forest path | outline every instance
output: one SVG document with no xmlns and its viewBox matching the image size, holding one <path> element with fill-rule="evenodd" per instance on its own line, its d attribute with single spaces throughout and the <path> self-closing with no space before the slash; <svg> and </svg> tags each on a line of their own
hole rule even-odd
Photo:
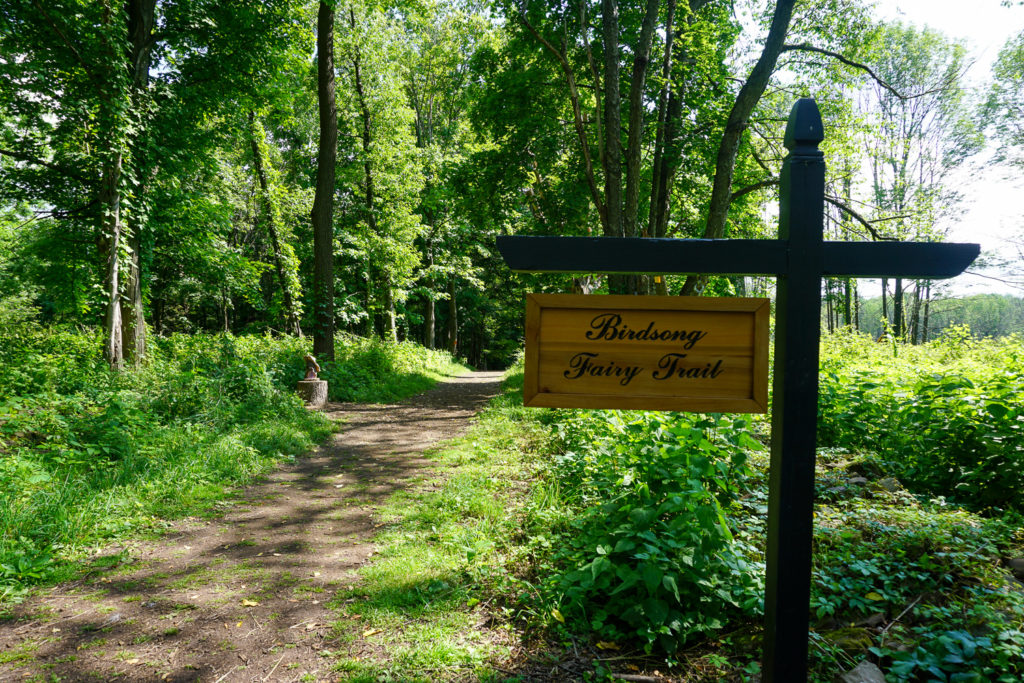
<svg viewBox="0 0 1024 683">
<path fill-rule="evenodd" d="M 476 372 L 439 383 L 434 389 L 395 405 L 329 404 L 326 414 L 345 421 L 341 431 L 305 457 L 279 468 L 223 505 L 226 514 L 212 522 L 194 520 L 178 523 L 159 540 L 134 543 L 126 549 L 131 561 L 67 585 L 45 590 L 16 608 L 16 618 L 0 623 L 0 681 L 200 681 L 204 683 L 331 680 L 330 658 L 322 655 L 337 614 L 325 606 L 337 590 L 358 582 L 355 571 L 374 554 L 375 506 L 432 466 L 422 451 L 467 430 L 471 417 L 499 392 L 501 372 Z"/>
</svg>

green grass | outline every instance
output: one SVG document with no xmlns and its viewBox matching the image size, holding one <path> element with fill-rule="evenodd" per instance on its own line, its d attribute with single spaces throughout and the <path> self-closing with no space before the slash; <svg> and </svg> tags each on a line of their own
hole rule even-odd
<svg viewBox="0 0 1024 683">
<path fill-rule="evenodd" d="M 115 540 L 163 531 L 173 519 L 191 516 L 217 516 L 239 486 L 304 453 L 337 429 L 323 414 L 305 409 L 293 391 L 312 341 L 288 338 L 181 335 L 152 339 L 144 368 L 112 374 L 99 358 L 96 332 L 26 326 L 0 331 L 0 521 L 0 603 L 21 596 L 28 586 L 70 579 L 84 563 L 94 570 L 107 570 L 123 558 L 97 556 Z M 425 389 L 441 377 L 466 371 L 446 353 L 426 350 L 411 343 L 394 344 L 339 335 L 337 362 L 322 364 L 336 397 L 378 402 L 394 401 Z"/>
<path fill-rule="evenodd" d="M 377 511 L 386 528 L 375 540 L 383 548 L 372 563 L 360 570 L 360 579 L 353 587 L 340 591 L 331 603 L 339 617 L 334 626 L 339 643 L 332 655 L 335 669 L 349 681 L 425 681 L 472 676 L 479 680 L 501 680 L 490 665 L 509 655 L 508 623 L 481 629 L 479 623 L 495 616 L 507 622 L 502 609 L 486 603 L 495 583 L 513 580 L 504 568 L 522 547 L 521 516 L 514 511 L 523 504 L 522 494 L 528 490 L 532 469 L 523 454 L 530 450 L 532 429 L 522 421 L 524 409 L 516 406 L 518 386 L 506 384 L 506 394 L 492 402 L 471 431 L 431 454 L 438 468 L 416 487 L 395 494 Z M 358 658 L 350 655 L 365 640 L 386 647 L 386 658 Z"/>
</svg>

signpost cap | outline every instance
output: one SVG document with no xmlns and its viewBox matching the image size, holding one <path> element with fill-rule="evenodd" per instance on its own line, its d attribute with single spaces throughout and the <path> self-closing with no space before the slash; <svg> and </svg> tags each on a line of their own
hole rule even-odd
<svg viewBox="0 0 1024 683">
<path fill-rule="evenodd" d="M 798 147 L 811 147 L 816 148 L 824 138 L 823 124 L 819 110 L 813 98 L 801 98 L 793 105 L 788 120 L 784 141 L 784 146 L 791 151 Z"/>
</svg>

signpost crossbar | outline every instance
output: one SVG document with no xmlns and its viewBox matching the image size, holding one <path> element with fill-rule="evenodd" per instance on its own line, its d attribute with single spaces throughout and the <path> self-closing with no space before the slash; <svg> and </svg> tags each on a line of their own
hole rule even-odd
<svg viewBox="0 0 1024 683">
<path fill-rule="evenodd" d="M 521 272 L 573 272 L 683 274 L 781 275 L 789 271 L 789 240 L 753 240 L 729 239 L 717 240 L 539 236 L 500 236 L 497 241 L 498 248 L 511 270 Z M 959 274 L 977 257 L 980 248 L 978 244 L 826 241 L 823 245 L 822 270 L 826 277 L 898 277 L 924 279 L 943 279 Z"/>
</svg>

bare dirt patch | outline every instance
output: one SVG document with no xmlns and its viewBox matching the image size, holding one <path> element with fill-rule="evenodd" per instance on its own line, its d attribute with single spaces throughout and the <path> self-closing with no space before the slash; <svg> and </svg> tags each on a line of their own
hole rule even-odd
<svg viewBox="0 0 1024 683">
<path fill-rule="evenodd" d="M 111 569 L 89 574 L 78 582 L 42 591 L 15 609 L 14 618 L 0 623 L 0 681 L 201 681 L 205 682 L 331 680 L 326 653 L 333 615 L 326 605 L 337 589 L 357 582 L 355 571 L 374 554 L 375 507 L 431 464 L 421 455 L 426 448 L 464 432 L 472 416 L 499 390 L 500 373 L 479 372 L 442 382 L 435 389 L 396 405 L 329 404 L 326 413 L 345 422 L 342 431 L 304 458 L 279 469 L 226 504 L 223 516 L 215 521 L 185 520 L 156 542 L 139 542 L 123 549 L 131 559 Z"/>
</svg>

